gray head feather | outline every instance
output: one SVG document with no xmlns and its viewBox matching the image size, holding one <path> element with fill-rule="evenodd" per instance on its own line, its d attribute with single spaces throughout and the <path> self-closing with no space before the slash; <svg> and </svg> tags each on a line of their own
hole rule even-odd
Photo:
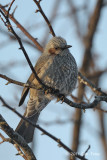
<svg viewBox="0 0 107 160">
<path fill-rule="evenodd" d="M 61 37 L 53 37 L 47 44 L 44 50 L 45 53 L 48 53 L 49 49 L 52 48 L 64 48 L 67 44 L 66 40 Z"/>
</svg>

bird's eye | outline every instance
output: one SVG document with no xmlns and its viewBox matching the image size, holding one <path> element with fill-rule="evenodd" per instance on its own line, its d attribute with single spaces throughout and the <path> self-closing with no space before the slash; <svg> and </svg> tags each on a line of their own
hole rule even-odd
<svg viewBox="0 0 107 160">
<path fill-rule="evenodd" d="M 59 47 L 55 47 L 56 51 L 58 48 Z"/>
</svg>

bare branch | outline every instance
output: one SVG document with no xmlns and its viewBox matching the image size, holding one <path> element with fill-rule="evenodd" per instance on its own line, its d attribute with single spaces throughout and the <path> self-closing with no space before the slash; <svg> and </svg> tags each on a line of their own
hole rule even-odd
<svg viewBox="0 0 107 160">
<path fill-rule="evenodd" d="M 40 1 L 34 0 L 33 0 L 36 4 L 39 10 L 36 10 L 36 12 L 40 12 L 45 20 L 50 30 L 50 32 L 54 37 L 55 35 L 55 33 L 47 17 L 43 11 L 40 4 Z"/>
<path fill-rule="evenodd" d="M 86 104 L 82 103 L 84 104 L 80 103 L 75 103 L 66 98 L 64 98 L 64 101 L 62 102 L 64 102 L 70 106 L 74 107 L 75 108 L 82 109 L 86 109 L 95 108 L 98 104 L 99 102 L 103 101 L 107 102 L 107 96 L 96 96 L 94 101 L 93 102 L 89 104 Z"/>
<path fill-rule="evenodd" d="M 1 114 L 0 117 L 0 126 L 3 131 L 12 139 L 14 145 L 16 143 L 22 150 L 25 154 L 28 160 L 36 160 L 36 159 L 31 149 L 22 137 L 9 126 L 2 116 Z"/>
<path fill-rule="evenodd" d="M 32 64 L 30 60 L 24 47 L 20 38 L 16 33 L 11 25 L 10 21 L 9 20 L 7 15 L 6 17 L 2 11 L 1 12 L 2 14 L 6 20 L 6 23 L 4 22 L 7 27 L 14 35 L 18 41 L 20 46 L 20 48 L 23 52 L 30 67 L 35 76 L 38 81 L 43 87 L 45 90 L 45 91 L 48 90 L 47 94 L 48 93 L 50 93 L 54 94 L 61 100 L 63 96 L 63 102 L 64 102 L 73 107 L 78 108 L 80 107 L 82 110 L 83 109 L 91 108 L 96 107 L 94 106 L 100 102 L 98 101 L 96 101 L 96 98 L 93 103 L 89 105 L 88 104 L 85 106 L 83 106 L 84 105 L 86 104 L 82 104 L 80 105 L 81 104 L 76 104 L 76 105 L 71 101 L 66 98 L 65 97 L 64 95 L 60 95 L 59 91 L 52 88 L 51 88 L 43 83 L 37 75 L 35 69 L 34 69 Z M 80 106 L 82 105 L 82 106 L 81 108 Z M 81 75 L 80 73 L 79 75 Z"/>
<path fill-rule="evenodd" d="M 0 77 L 8 81 L 6 85 L 10 84 L 11 83 L 21 86 L 31 88 L 38 89 L 38 90 L 42 88 L 39 88 L 36 86 L 32 84 L 25 83 L 14 80 L 4 75 L 0 74 Z"/>
<path fill-rule="evenodd" d="M 17 144 L 14 144 L 14 146 L 17 150 L 18 152 L 17 156 L 18 155 L 22 156 L 25 160 L 29 160 L 27 158 L 20 148 Z M 0 144 L 4 142 L 8 142 L 12 144 L 13 146 L 13 142 L 14 143 L 12 139 L 8 138 L 5 138 L 0 132 L 0 136 L 2 140 L 0 143 Z"/>
<path fill-rule="evenodd" d="M 107 111 L 101 108 L 98 107 L 94 108 L 102 112 L 107 113 Z"/>
<path fill-rule="evenodd" d="M 15 1 L 16 0 L 12 0 L 12 2 L 11 2 L 7 12 L 7 16 L 9 16 L 9 13 L 13 4 Z"/>
<path fill-rule="evenodd" d="M 78 78 L 80 82 L 81 83 L 82 83 L 90 87 L 93 91 L 94 92 L 98 95 L 102 95 L 103 97 L 103 95 L 107 96 L 107 94 L 102 91 L 101 92 L 101 88 L 97 88 L 97 86 L 96 86 L 88 79 L 79 72 L 78 74 Z"/>
<path fill-rule="evenodd" d="M 45 130 L 38 125 L 36 125 L 29 120 L 25 117 L 23 116 L 19 113 L 6 103 L 2 97 L 0 97 L 0 99 L 5 107 L 6 107 L 12 111 L 16 114 L 21 118 L 30 124 L 34 127 L 38 128 L 39 130 L 43 132 L 43 134 L 47 135 L 49 137 L 55 141 L 59 144 L 59 146 L 63 148 L 75 157 L 76 157 L 82 160 L 88 160 L 86 158 L 80 155 L 69 148 L 58 138 L 56 138 L 56 137 Z"/>
<path fill-rule="evenodd" d="M 103 0 L 97 0 L 95 8 L 90 18 L 88 23 L 87 32 L 84 37 L 84 50 L 85 50 L 84 52 L 82 66 L 80 70 L 81 73 L 87 77 L 87 73 L 89 72 L 91 63 L 92 61 L 92 55 L 91 48 L 92 50 L 93 41 L 97 26 L 100 18 L 100 14 L 102 10 L 102 8 Z M 72 140 L 73 140 L 72 145 L 73 150 L 77 151 L 79 146 L 80 135 L 82 120 L 82 114 L 81 110 L 76 110 L 75 115 L 76 119 L 78 119 L 80 123 L 79 124 L 75 124 L 74 126 L 74 130 Z M 85 89 L 85 85 L 83 83 L 79 83 L 78 92 L 78 97 L 82 102 L 83 98 L 83 97 Z M 75 160 L 74 158 L 73 160 Z"/>
<path fill-rule="evenodd" d="M 43 52 L 43 47 L 37 42 L 36 38 L 35 38 L 29 33 L 28 32 L 17 20 L 13 17 L 13 14 L 9 14 L 9 18 L 13 21 L 20 30 L 32 41 L 38 49 L 39 50 L 42 52 Z M 6 16 L 7 14 L 7 12 L 4 6 L 0 4 L 0 7 L 5 14 Z"/>
<path fill-rule="evenodd" d="M 70 100 L 63 95 L 62 95 L 58 92 L 55 91 L 55 89 L 53 93 L 52 90 L 48 90 L 48 91 L 47 93 L 45 89 L 44 92 L 48 94 L 49 93 L 50 93 L 54 95 L 60 99 L 58 100 L 62 100 L 62 102 L 64 102 L 70 106 L 75 108 L 82 109 L 86 109 L 95 108 L 98 104 L 99 102 L 103 101 L 107 102 L 107 95 L 106 94 L 103 96 L 99 96 L 95 97 L 95 99 L 92 103 L 88 104 L 83 102 L 84 103 L 75 103 Z M 17 81 L 7 77 L 7 76 L 0 74 L 0 77 L 5 79 L 9 81 L 9 83 L 13 83 L 18 85 L 30 88 L 39 89 L 44 89 L 42 88 L 38 88 L 35 86 L 31 84 L 28 84 Z M 104 112 L 106 112 L 105 110 Z"/>
<path fill-rule="evenodd" d="M 86 150 L 83 155 L 84 155 L 85 158 L 86 153 L 89 151 L 90 147 L 91 149 L 90 144 Z"/>
<path fill-rule="evenodd" d="M 5 25 L 12 34 L 13 32 L 13 34 L 17 40 L 20 46 L 19 50 L 20 49 L 21 49 L 29 65 L 37 80 L 43 87 L 47 89 L 48 88 L 49 90 L 49 87 L 44 84 L 37 75 L 35 70 L 32 64 L 26 51 L 19 36 L 17 35 L 12 26 L 9 20 L 8 16 L 5 15 L 2 11 L 3 10 L 0 10 L 1 14 L 2 14 L 6 21 L 5 23 L 3 19 L 1 20 L 3 21 Z"/>
</svg>

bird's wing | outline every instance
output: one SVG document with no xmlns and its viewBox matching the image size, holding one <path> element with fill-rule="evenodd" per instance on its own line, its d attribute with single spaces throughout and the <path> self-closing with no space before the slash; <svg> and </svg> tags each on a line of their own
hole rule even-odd
<svg viewBox="0 0 107 160">
<path fill-rule="evenodd" d="M 39 74 L 40 73 L 42 68 L 45 64 L 45 62 L 46 64 L 49 59 L 49 56 L 41 56 L 38 60 L 34 68 L 35 68 L 36 73 Z M 19 104 L 20 107 L 23 103 L 29 91 L 29 88 L 25 87 L 24 86 L 21 97 Z M 30 85 L 35 78 L 34 74 L 32 73 L 27 81 L 28 85 L 29 83 Z"/>
<path fill-rule="evenodd" d="M 29 88 L 28 87 L 24 87 L 22 92 L 21 97 L 19 104 L 20 107 L 23 103 L 29 91 Z M 29 84 L 34 80 L 34 74 L 32 73 L 26 83 L 30 83 Z"/>
</svg>

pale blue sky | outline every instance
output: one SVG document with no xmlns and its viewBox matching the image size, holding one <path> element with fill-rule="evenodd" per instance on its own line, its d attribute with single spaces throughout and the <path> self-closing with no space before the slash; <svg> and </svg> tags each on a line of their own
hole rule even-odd
<svg viewBox="0 0 107 160">
<path fill-rule="evenodd" d="M 91 148 L 87 155 L 90 160 L 99 160 L 103 157 L 103 153 L 101 144 L 98 133 L 99 129 L 99 119 L 96 111 L 91 110 L 87 110 L 85 114 L 83 112 L 83 123 L 81 140 L 80 145 L 80 149 L 79 154 L 83 153 L 85 151 L 89 144 L 91 144 Z M 65 13 L 69 10 L 67 7 L 66 0 L 61 0 L 63 1 L 58 12 L 59 19 L 53 23 L 53 27 L 57 35 L 64 37 L 67 41 L 67 43 L 73 46 L 70 50 L 75 58 L 79 68 L 82 62 L 84 49 L 82 43 L 78 37 L 75 33 L 75 27 L 72 19 L 70 23 L 69 18 L 60 18 L 60 13 Z M 11 42 L 7 47 L 0 48 L 0 64 L 5 66 L 7 64 L 12 61 L 18 62 L 17 61 L 23 62 L 27 65 L 21 65 L 19 62 L 19 65 L 6 71 L 0 69 L 0 72 L 14 79 L 25 82 L 29 76 L 31 72 L 29 66 L 28 66 L 24 57 L 22 51 L 18 50 L 19 46 L 18 43 Z M 46 25 L 42 16 L 38 13 L 34 13 L 37 8 L 33 1 L 29 0 L 28 1 L 22 0 L 16 0 L 15 4 L 14 4 L 13 8 L 18 5 L 15 15 L 16 19 L 26 28 L 30 27 L 36 23 L 42 23 L 42 27 L 34 28 L 32 32 L 29 30 L 30 33 L 41 42 L 48 28 L 44 27 Z M 52 160 L 56 159 L 61 160 L 65 160 L 70 155 L 63 149 L 58 147 L 56 142 L 55 142 L 45 135 L 41 136 L 41 132 L 37 130 L 36 137 L 36 141 L 37 141 L 35 149 L 36 156 L 38 160 L 43 160 L 43 159 L 47 160 L 51 159 Z M 94 40 L 93 52 L 97 54 L 98 58 L 96 61 L 96 69 L 103 69 L 107 67 L 107 55 L 106 51 L 107 45 L 107 7 L 105 7 L 102 12 L 101 17 Z M 39 121 L 52 121 L 56 119 L 63 119 L 61 120 L 67 119 L 73 115 L 74 111 L 75 110 L 64 104 L 57 103 L 53 100 L 42 112 Z M 10 84 L 6 87 L 6 81 L 1 79 L 0 80 L 0 95 L 11 105 L 15 108 L 21 113 L 25 111 L 21 108 L 23 107 L 18 108 L 18 103 L 21 95 L 22 87 L 17 87 L 16 85 Z M 59 138 L 67 145 L 70 147 L 72 141 L 71 139 L 72 135 L 73 123 L 71 122 L 64 125 L 56 125 L 48 126 L 41 124 L 41 126 L 54 135 Z M 0 157 L 4 160 L 22 160 L 21 156 L 14 156 L 17 152 L 15 148 L 9 144 L 5 143 L 0 146 Z M 0 112 L 11 127 L 15 129 L 20 119 L 13 113 L 4 107 L 0 107 Z M 44 11 L 49 18 L 51 13 L 54 0 L 49 1 L 47 0 L 42 0 L 41 4 Z M 24 45 L 34 65 L 40 55 L 38 51 L 26 45 Z M 87 23 L 86 14 L 85 16 L 83 11 L 77 16 L 80 16 L 81 27 L 83 28 L 83 34 Z M 102 77 L 101 85 L 102 89 L 107 90 L 107 74 Z M 96 0 L 89 0 L 89 7 L 88 12 L 91 14 L 94 7 L 96 3 Z M 0 32 L 0 44 L 5 41 L 9 42 L 9 39 Z M 75 1 L 75 5 L 79 6 L 86 1 L 81 0 L 79 1 Z M 12 2 L 9 0 L 1 0 L 0 3 L 5 4 Z M 0 29 L 2 30 L 4 26 L 0 20 Z M 17 32 L 20 30 L 13 24 L 15 31 Z M 18 99 L 14 101 L 14 96 Z M 28 97 L 25 104 L 25 107 L 28 99 Z M 23 33 L 21 33 L 23 36 L 24 37 Z M 51 35 L 48 37 L 51 38 Z M 20 88 L 20 92 L 18 89 Z"/>
</svg>

